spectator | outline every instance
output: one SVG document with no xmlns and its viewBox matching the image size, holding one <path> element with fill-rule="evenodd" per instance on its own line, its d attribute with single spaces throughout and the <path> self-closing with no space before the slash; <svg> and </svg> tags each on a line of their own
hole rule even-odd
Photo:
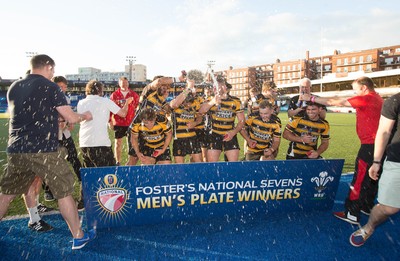
<svg viewBox="0 0 400 261">
<path fill-rule="evenodd" d="M 314 159 L 321 158 L 321 154 L 328 149 L 329 143 L 329 137 L 330 127 L 327 121 L 320 118 L 320 114 L 323 109 L 320 104 L 309 102 L 306 107 L 306 115 L 301 118 L 296 118 L 288 123 L 283 133 L 283 138 L 284 138 L 290 141 L 289 147 L 287 153 L 286 159 Z M 321 139 L 320 145 L 318 147 L 318 139 Z"/>
<path fill-rule="evenodd" d="M 354 246 L 358 247 L 364 244 L 366 240 L 370 237 L 377 227 L 384 222 L 391 216 L 399 212 L 400 208 L 400 153 L 400 92 L 389 98 L 384 102 L 375 141 L 373 163 L 369 170 L 369 176 L 376 181 L 378 180 L 382 162 L 384 159 L 382 175 L 379 181 L 378 200 L 379 203 L 373 207 L 368 220 L 368 223 L 350 235 L 350 243 Z M 387 157 L 385 158 L 385 149 Z"/>
<path fill-rule="evenodd" d="M 74 190 L 74 177 L 64 157 L 64 152 L 58 149 L 58 120 L 59 114 L 68 122 L 75 123 L 93 119 L 89 111 L 79 114 L 75 113 L 67 103 L 65 96 L 57 85 L 49 80 L 54 76 L 55 61 L 47 55 L 36 55 L 31 58 L 31 73 L 24 78 L 13 83 L 8 90 L 7 95 L 10 113 L 10 119 L 9 138 L 7 150 L 7 168 L 0 181 L 1 192 L 0 197 L 0 220 L 5 215 L 10 203 L 17 195 L 27 191 L 35 177 L 39 176 L 50 188 L 57 199 L 60 211 L 67 224 L 73 236 L 72 249 L 79 249 L 83 247 L 97 235 L 94 229 L 86 233 L 82 231 L 76 206 L 72 194 Z M 39 231 L 48 231 L 48 224 L 43 222 L 29 223 L 29 228 Z M 27 202 L 27 208 L 33 207 L 31 202 Z"/>
<path fill-rule="evenodd" d="M 355 96 L 348 98 L 335 97 L 331 98 L 325 98 L 313 96 L 309 94 L 302 95 L 301 99 L 307 101 L 311 101 L 330 106 L 350 106 L 356 109 L 356 131 L 361 143 L 355 163 L 355 170 L 348 196 L 345 202 L 345 210 L 341 212 L 335 212 L 333 216 L 352 224 L 359 224 L 360 217 L 360 213 L 369 214 L 374 204 L 374 201 L 377 193 L 378 185 L 377 181 L 371 179 L 368 175 L 368 170 L 372 164 L 373 159 L 374 143 L 376 132 L 378 128 L 380 113 L 383 101 L 379 94 L 375 92 L 373 81 L 367 77 L 360 77 L 351 84 L 355 92 Z"/>
<path fill-rule="evenodd" d="M 113 101 L 121 108 L 123 107 L 127 99 L 128 98 L 132 97 L 133 101 L 129 104 L 127 113 L 125 117 L 121 117 L 117 114 L 111 114 L 110 126 L 114 130 L 115 142 L 114 153 L 116 161 L 116 165 L 120 165 L 121 161 L 122 153 L 122 139 L 127 136 L 127 143 L 128 151 L 131 151 L 132 149 L 130 141 L 130 132 L 128 129 L 133 120 L 135 115 L 135 111 L 138 105 L 139 101 L 139 95 L 135 92 L 129 88 L 129 83 L 127 77 L 121 77 L 119 80 L 119 88 L 111 94 L 110 99 Z M 128 152 L 129 158 L 127 165 L 135 165 L 136 163 L 134 158 Z"/>
</svg>

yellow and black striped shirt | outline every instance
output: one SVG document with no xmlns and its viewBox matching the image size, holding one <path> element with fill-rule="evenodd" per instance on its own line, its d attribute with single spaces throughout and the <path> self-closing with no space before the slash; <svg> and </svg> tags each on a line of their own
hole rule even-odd
<svg viewBox="0 0 400 261">
<path fill-rule="evenodd" d="M 170 124 L 166 124 L 161 122 L 156 121 L 154 126 L 152 129 L 148 129 L 144 124 L 140 123 L 136 123 L 134 124 L 132 130 L 131 128 L 132 135 L 136 135 L 139 136 L 139 140 L 143 140 L 145 146 L 155 149 L 160 148 L 162 148 L 165 142 L 166 136 L 167 133 L 172 131 Z"/>
<path fill-rule="evenodd" d="M 221 104 L 212 106 L 209 111 L 211 115 L 211 124 L 212 132 L 222 135 L 231 130 L 234 129 L 235 120 L 237 113 L 243 112 L 243 109 L 241 107 L 241 103 L 239 98 L 229 95 L 227 99 L 221 100 Z"/>
<path fill-rule="evenodd" d="M 256 148 L 252 148 L 248 147 L 248 151 L 253 152 L 260 152 L 272 146 L 273 137 L 281 137 L 282 132 L 281 127 L 281 121 L 276 115 L 272 115 L 268 122 L 264 122 L 260 116 L 253 116 L 249 117 L 246 121 L 245 126 L 248 130 L 249 135 L 251 139 L 257 142 Z"/>
<path fill-rule="evenodd" d="M 195 99 L 190 105 L 187 109 L 182 105 L 175 109 L 173 115 L 173 119 L 176 136 L 175 138 L 187 138 L 196 136 L 196 133 L 194 128 L 192 129 L 188 129 L 187 124 L 194 121 L 197 115 L 197 113 L 200 108 L 200 103 L 198 99 Z"/>
<path fill-rule="evenodd" d="M 291 121 L 286 125 L 286 129 L 291 132 L 295 135 L 300 137 L 307 135 L 312 135 L 313 139 L 311 143 L 306 144 L 299 142 L 290 142 L 288 151 L 288 155 L 297 158 L 306 158 L 307 151 L 313 150 L 317 150 L 318 146 L 318 139 L 324 140 L 325 139 L 330 139 L 330 128 L 329 124 L 326 120 L 320 119 L 313 121 L 306 116 L 302 118 L 296 118 Z"/>
</svg>

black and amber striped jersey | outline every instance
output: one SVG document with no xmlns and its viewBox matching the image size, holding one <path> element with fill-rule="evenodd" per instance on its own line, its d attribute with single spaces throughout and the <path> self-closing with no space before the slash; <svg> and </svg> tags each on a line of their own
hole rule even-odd
<svg viewBox="0 0 400 261">
<path fill-rule="evenodd" d="M 172 129 L 169 123 L 166 124 L 161 122 L 156 121 L 155 124 L 152 129 L 148 129 L 144 124 L 140 123 L 135 123 L 132 128 L 131 131 L 133 136 L 134 135 L 139 136 L 139 143 L 143 142 L 145 146 L 155 149 L 163 147 L 165 142 L 166 136 L 167 133 L 172 131 Z"/>
<path fill-rule="evenodd" d="M 141 106 L 137 112 L 139 116 L 141 111 L 145 109 L 151 108 L 152 109 L 156 112 L 157 116 L 157 121 L 162 123 L 167 124 L 168 120 L 166 116 L 166 109 L 165 111 L 166 106 L 169 106 L 166 101 L 165 97 L 158 95 L 157 91 L 151 91 L 151 90 L 146 94 L 148 94 L 145 99 L 140 105 Z M 133 124 L 136 124 L 141 122 L 141 121 L 140 117 L 136 117 L 135 118 Z"/>
<path fill-rule="evenodd" d="M 248 102 L 248 117 L 252 116 L 256 116 L 259 115 L 259 105 L 265 98 L 262 94 L 258 94 L 254 99 L 250 99 Z"/>
<path fill-rule="evenodd" d="M 295 135 L 299 137 L 307 135 L 312 135 L 313 139 L 311 143 L 290 142 L 288 151 L 288 155 L 295 158 L 307 158 L 307 152 L 311 150 L 317 150 L 318 146 L 318 139 L 324 140 L 325 139 L 330 139 L 330 128 L 329 124 L 326 120 L 320 119 L 313 121 L 306 116 L 302 118 L 296 118 L 292 120 L 287 124 L 285 129 L 291 132 Z"/>
<path fill-rule="evenodd" d="M 211 107 L 209 111 L 211 118 L 211 124 L 212 132 L 222 135 L 231 130 L 234 129 L 235 118 L 237 113 L 243 112 L 241 105 L 240 99 L 234 96 L 227 95 L 229 96 L 225 99 L 222 99 L 220 104 L 217 104 Z"/>
<path fill-rule="evenodd" d="M 143 109 L 147 108 L 151 108 L 155 110 L 156 114 L 158 114 L 165 115 L 166 113 L 164 107 L 166 104 L 166 99 L 164 96 L 158 95 L 157 91 L 155 91 L 149 94 L 144 102 L 144 106 Z"/>
<path fill-rule="evenodd" d="M 187 138 L 196 136 L 195 128 L 191 129 L 188 129 L 187 124 L 194 121 L 197 115 L 197 113 L 200 108 L 200 101 L 196 98 L 190 105 L 189 107 L 185 107 L 181 105 L 173 111 L 172 118 L 175 130 L 174 131 L 175 138 Z"/>
<path fill-rule="evenodd" d="M 272 146 L 274 136 L 275 137 L 281 137 L 282 132 L 281 125 L 281 121 L 276 115 L 271 115 L 270 119 L 266 122 L 262 120 L 261 116 L 251 116 L 247 119 L 245 123 L 245 127 L 247 130 L 251 139 L 257 142 L 256 148 L 252 148 L 248 147 L 247 150 L 251 152 L 260 152 Z"/>
</svg>

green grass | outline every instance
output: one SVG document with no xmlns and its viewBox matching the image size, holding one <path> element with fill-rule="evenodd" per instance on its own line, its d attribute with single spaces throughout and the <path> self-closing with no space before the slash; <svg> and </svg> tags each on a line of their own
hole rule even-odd
<svg viewBox="0 0 400 261">
<path fill-rule="evenodd" d="M 327 118 L 325 118 L 329 121 L 331 128 L 331 138 L 329 148 L 323 155 L 324 158 L 331 159 L 345 159 L 345 162 L 343 172 L 353 172 L 354 168 L 354 161 L 358 151 L 360 144 L 355 131 L 355 114 L 335 113 L 328 113 Z M 6 164 L 6 155 L 5 150 L 7 145 L 8 119 L 0 118 L 0 164 L 2 165 Z M 23 201 L 21 197 L 17 197 L 12 203 L 7 214 L 8 215 L 18 215 L 27 213 Z M 277 159 L 280 160 L 284 160 L 286 156 L 285 157 L 289 142 L 282 138 L 279 153 Z M 283 128 L 287 124 L 288 120 L 286 112 L 283 112 L 278 115 L 281 119 Z M 74 129 L 73 136 L 75 141 L 77 142 L 78 127 Z M 78 198 L 78 185 L 75 188 L 74 198 Z M 57 207 L 57 203 L 53 202 L 49 203 L 45 204 L 53 207 Z M 239 134 L 239 144 L 243 147 L 243 139 Z M 123 155 L 124 161 L 125 163 L 127 159 L 127 154 L 126 151 Z M 243 152 L 241 149 L 240 158 L 243 159 Z M 40 201 L 43 202 L 43 195 L 40 196 Z M 110 131 L 110 138 L 114 137 Z"/>
</svg>

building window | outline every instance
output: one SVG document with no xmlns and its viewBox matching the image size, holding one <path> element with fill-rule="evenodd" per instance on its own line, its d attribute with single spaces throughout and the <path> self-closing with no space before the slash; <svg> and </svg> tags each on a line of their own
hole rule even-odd
<svg viewBox="0 0 400 261">
<path fill-rule="evenodd" d="M 359 71 L 363 71 L 363 65 L 359 65 Z"/>
<path fill-rule="evenodd" d="M 364 60 L 362 55 L 361 57 L 360 55 L 359 59 L 359 63 L 363 63 L 363 59 Z"/>
<path fill-rule="evenodd" d="M 367 58 L 367 62 L 371 62 L 372 60 L 372 55 L 368 55 Z"/>
<path fill-rule="evenodd" d="M 395 50 L 396 54 L 398 52 L 400 52 L 400 48 L 396 48 Z"/>
<path fill-rule="evenodd" d="M 352 57 L 352 62 L 353 64 L 356 63 L 356 57 Z"/>
<path fill-rule="evenodd" d="M 325 62 L 329 62 L 331 60 L 329 59 L 331 58 L 327 57 L 322 60 Z"/>
<path fill-rule="evenodd" d="M 340 73 L 341 72 L 341 68 L 337 68 L 337 72 Z"/>
<path fill-rule="evenodd" d="M 337 59 L 337 65 L 341 65 L 341 59 Z"/>
<path fill-rule="evenodd" d="M 345 58 L 344 61 L 344 65 L 347 65 L 348 63 L 348 58 Z"/>
<path fill-rule="evenodd" d="M 344 72 L 348 72 L 348 67 L 345 67 L 344 70 Z"/>
<path fill-rule="evenodd" d="M 390 54 L 390 50 L 383 50 L 383 54 Z"/>
<path fill-rule="evenodd" d="M 386 64 L 393 64 L 394 62 L 393 63 L 393 58 L 386 58 L 385 61 Z"/>
</svg>

